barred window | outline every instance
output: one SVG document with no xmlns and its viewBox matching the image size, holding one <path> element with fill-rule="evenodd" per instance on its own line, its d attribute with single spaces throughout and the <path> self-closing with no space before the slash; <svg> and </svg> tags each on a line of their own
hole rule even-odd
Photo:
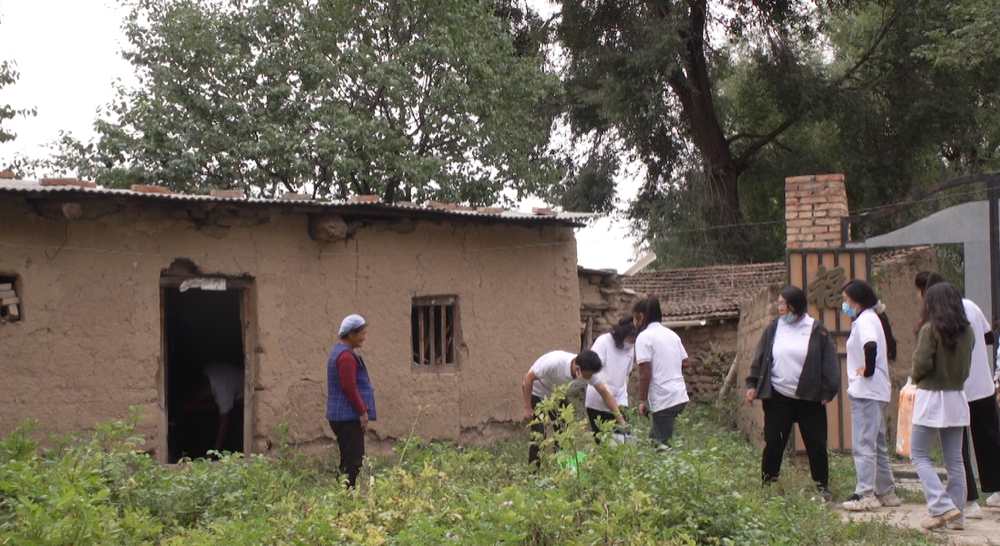
<svg viewBox="0 0 1000 546">
<path fill-rule="evenodd" d="M 413 298 L 411 314 L 412 350 L 414 366 L 454 365 L 456 361 L 456 297 L 451 296 Z"/>
</svg>

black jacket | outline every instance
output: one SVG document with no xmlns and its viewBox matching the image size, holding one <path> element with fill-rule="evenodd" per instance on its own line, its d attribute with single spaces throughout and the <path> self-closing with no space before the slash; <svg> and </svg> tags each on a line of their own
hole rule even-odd
<svg viewBox="0 0 1000 546">
<path fill-rule="evenodd" d="M 824 400 L 830 401 L 839 393 L 841 373 L 837 349 L 826 327 L 817 320 L 813 325 L 805 361 L 796 392 L 796 397 L 803 400 L 817 402 Z M 773 359 L 772 351 L 777 325 L 776 319 L 768 325 L 762 335 L 755 352 L 751 367 L 750 374 L 746 379 L 746 389 L 757 388 L 756 399 L 767 399 L 772 396 L 771 371 Z"/>
</svg>

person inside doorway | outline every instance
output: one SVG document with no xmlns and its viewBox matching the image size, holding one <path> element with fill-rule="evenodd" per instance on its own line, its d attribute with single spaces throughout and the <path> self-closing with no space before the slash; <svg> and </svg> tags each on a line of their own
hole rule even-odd
<svg viewBox="0 0 1000 546">
<path fill-rule="evenodd" d="M 212 449 L 219 451 L 242 451 L 242 402 L 244 398 L 244 371 L 242 367 L 228 362 L 211 362 L 202 369 L 202 374 L 207 380 L 206 391 L 205 395 L 211 396 L 218 408 L 218 423 Z"/>
</svg>

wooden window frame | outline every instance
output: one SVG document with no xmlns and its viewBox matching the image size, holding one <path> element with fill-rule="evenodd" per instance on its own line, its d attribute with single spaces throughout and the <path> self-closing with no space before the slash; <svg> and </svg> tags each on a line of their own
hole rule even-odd
<svg viewBox="0 0 1000 546">
<path fill-rule="evenodd" d="M 434 371 L 453 370 L 459 364 L 459 312 L 457 296 L 414 297 L 411 304 L 411 360 L 413 369 Z"/>
</svg>

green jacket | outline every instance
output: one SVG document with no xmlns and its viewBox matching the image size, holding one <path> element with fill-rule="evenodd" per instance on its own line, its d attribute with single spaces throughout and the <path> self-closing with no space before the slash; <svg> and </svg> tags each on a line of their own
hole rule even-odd
<svg viewBox="0 0 1000 546">
<path fill-rule="evenodd" d="M 961 391 L 970 371 L 972 353 L 975 342 L 975 334 L 972 327 L 968 326 L 958 336 L 954 351 L 946 348 L 940 335 L 930 324 L 924 324 L 920 329 L 916 348 L 913 354 L 910 376 L 920 389 L 946 391 Z"/>
</svg>

